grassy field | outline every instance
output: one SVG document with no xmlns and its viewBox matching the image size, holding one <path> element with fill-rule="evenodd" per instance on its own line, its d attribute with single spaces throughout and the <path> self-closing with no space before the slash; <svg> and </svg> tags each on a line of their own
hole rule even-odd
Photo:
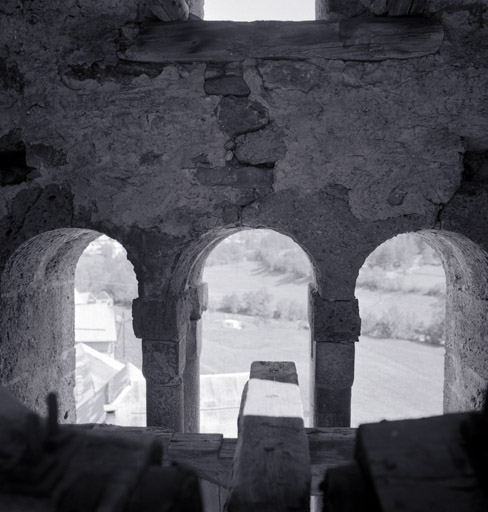
<svg viewBox="0 0 488 512">
<path fill-rule="evenodd" d="M 402 340 L 380 339 L 362 337 L 356 345 L 355 382 L 353 387 L 352 410 L 352 424 L 356 425 L 366 422 L 441 414 L 442 402 L 444 348 Z M 201 359 L 201 374 L 212 374 L 248 372 L 253 360 L 287 360 L 296 362 L 306 418 L 309 414 L 309 361 L 310 331 L 298 328 L 297 323 L 272 320 L 260 320 L 250 317 L 220 313 L 207 313 L 204 318 L 203 329 L 203 347 Z M 238 320 L 242 326 L 240 330 L 227 327 L 224 321 L 230 318 Z"/>
</svg>

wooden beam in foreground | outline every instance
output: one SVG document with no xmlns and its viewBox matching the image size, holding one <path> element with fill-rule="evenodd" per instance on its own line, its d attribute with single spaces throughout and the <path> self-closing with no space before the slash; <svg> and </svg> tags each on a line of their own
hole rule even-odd
<svg viewBox="0 0 488 512">
<path fill-rule="evenodd" d="M 230 487 L 230 477 L 237 439 L 231 438 L 225 438 L 220 434 L 175 433 L 158 427 L 127 427 L 108 425 L 77 425 L 76 428 L 93 428 L 99 432 L 105 432 L 108 436 L 112 433 L 129 437 L 149 436 L 157 439 L 164 445 L 163 464 L 168 465 L 172 462 L 179 463 L 190 469 L 200 478 L 225 488 Z M 339 427 L 337 428 L 321 428 L 305 429 L 309 444 L 312 476 L 311 495 L 316 496 L 321 494 L 319 487 L 327 470 L 350 463 L 353 459 L 353 451 L 356 433 L 356 429 Z"/>
<path fill-rule="evenodd" d="M 251 366 L 250 379 L 244 389 L 238 421 L 238 439 L 234 458 L 230 488 L 225 510 L 229 512 L 247 512 L 252 511 L 269 512 L 308 511 L 310 507 L 310 491 L 311 477 L 309 447 L 304 427 L 302 406 L 295 365 L 291 362 L 253 362 Z"/>
<path fill-rule="evenodd" d="M 222 21 L 191 21 L 166 23 L 156 22 L 146 25 L 136 39 L 134 45 L 119 54 L 120 59 L 129 61 L 151 63 L 186 62 L 226 62 L 243 60 L 247 58 L 303 60 L 310 59 L 332 59 L 366 61 L 379 61 L 387 59 L 405 59 L 424 56 L 437 52 L 443 40 L 444 34 L 442 26 L 432 19 L 414 18 L 359 18 L 336 21 L 316 21 L 294 22 L 264 21 L 247 23 Z"/>
</svg>

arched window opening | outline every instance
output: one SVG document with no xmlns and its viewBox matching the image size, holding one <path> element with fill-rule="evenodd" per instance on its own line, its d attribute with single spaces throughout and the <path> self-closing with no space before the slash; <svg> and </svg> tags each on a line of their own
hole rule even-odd
<svg viewBox="0 0 488 512">
<path fill-rule="evenodd" d="M 315 2 L 310 0 L 298 2 L 295 0 L 282 0 L 278 2 L 274 0 L 205 0 L 204 8 L 205 20 L 221 20 L 244 21 L 270 20 L 293 21 L 315 20 Z"/>
<path fill-rule="evenodd" d="M 264 229 L 242 231 L 226 238 L 211 252 L 206 261 L 202 278 L 208 284 L 209 296 L 209 307 L 203 318 L 203 339 L 200 363 L 200 428 L 202 432 L 220 432 L 229 437 L 237 437 L 237 419 L 243 387 L 248 378 L 251 362 L 257 360 L 295 361 L 297 369 L 304 408 L 305 424 L 309 424 L 310 409 L 309 398 L 310 335 L 307 314 L 308 284 L 312 279 L 312 269 L 308 256 L 298 245 L 289 238 L 273 231 Z"/>
<path fill-rule="evenodd" d="M 106 236 L 101 236 L 88 245 L 78 261 L 75 278 L 75 331 L 76 353 L 76 375 L 75 396 L 78 423 L 101 423 L 105 422 L 118 425 L 146 426 L 145 381 L 141 371 L 142 365 L 141 341 L 135 337 L 132 327 L 131 302 L 137 295 L 137 280 L 132 266 L 122 245 Z"/>
<path fill-rule="evenodd" d="M 360 271 L 355 291 L 359 301 L 362 325 L 360 342 L 356 346 L 355 375 L 352 398 L 352 427 L 363 423 L 443 414 L 444 359 L 445 353 L 445 310 L 446 278 L 442 264 L 438 255 L 420 234 L 404 234 L 391 239 L 380 246 L 369 256 Z"/>
</svg>

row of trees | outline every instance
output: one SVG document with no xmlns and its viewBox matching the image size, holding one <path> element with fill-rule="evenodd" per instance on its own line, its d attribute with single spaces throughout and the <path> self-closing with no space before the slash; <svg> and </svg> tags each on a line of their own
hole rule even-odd
<svg viewBox="0 0 488 512">
<path fill-rule="evenodd" d="M 235 293 L 223 297 L 221 303 L 215 308 L 219 311 L 235 314 L 239 314 L 264 318 L 269 318 L 289 320 L 307 320 L 307 314 L 305 305 L 294 299 L 282 299 L 276 302 L 270 292 L 265 288 L 260 288 L 259 290 L 245 293 L 241 296 Z"/>
<path fill-rule="evenodd" d="M 208 258 L 206 264 L 210 266 L 249 261 L 255 261 L 260 263 L 270 272 L 289 274 L 298 279 L 305 278 L 311 278 L 312 271 L 309 259 L 304 251 L 291 239 L 276 232 L 262 229 L 243 231 L 233 235 L 225 240 L 214 249 Z M 384 270 L 405 270 L 417 265 L 441 265 L 440 260 L 436 253 L 421 237 L 410 234 L 405 234 L 393 238 L 378 247 L 366 260 L 365 267 L 370 268 L 377 267 Z"/>
</svg>

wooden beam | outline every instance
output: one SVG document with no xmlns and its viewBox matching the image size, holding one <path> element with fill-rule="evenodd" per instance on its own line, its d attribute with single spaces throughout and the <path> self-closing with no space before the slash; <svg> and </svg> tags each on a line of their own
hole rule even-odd
<svg viewBox="0 0 488 512">
<path fill-rule="evenodd" d="M 309 449 L 304 427 L 302 407 L 295 364 L 291 362 L 254 362 L 251 366 L 250 378 L 244 390 L 238 422 L 238 439 L 234 459 L 228 499 L 225 509 L 229 512 L 242 512 L 252 510 L 267 512 L 309 511 L 310 507 L 310 484 L 311 478 Z"/>
<path fill-rule="evenodd" d="M 95 428 L 98 432 L 113 433 L 129 437 L 149 436 L 158 439 L 164 447 L 163 464 L 168 466 L 172 462 L 180 463 L 191 470 L 200 478 L 225 488 L 230 487 L 230 477 L 237 439 L 231 438 L 225 438 L 220 434 L 197 434 L 175 433 L 158 427 L 127 427 L 108 425 L 77 425 L 76 428 Z M 319 488 L 326 472 L 330 469 L 350 463 L 353 459 L 353 451 L 356 433 L 356 429 L 348 428 L 314 428 L 305 430 L 309 443 L 312 476 L 311 493 L 314 497 L 322 494 Z"/>
<path fill-rule="evenodd" d="M 382 511 L 395 512 L 408 512 L 421 511 L 440 512 L 448 510 L 459 512 L 479 512 L 488 510 L 488 503 L 481 490 L 480 483 L 466 449 L 466 440 L 462 434 L 462 423 L 468 420 L 469 414 L 462 413 L 412 420 L 392 421 L 361 425 L 358 430 L 356 449 L 356 459 L 367 481 L 371 482 Z"/>
<path fill-rule="evenodd" d="M 414 18 L 361 18 L 336 21 L 316 21 L 294 22 L 264 21 L 248 23 L 221 21 L 194 21 L 167 23 L 150 23 L 139 33 L 134 45 L 118 54 L 121 59 L 129 61 L 151 63 L 186 62 L 218 62 L 241 61 L 248 57 L 259 58 L 304 60 L 309 59 L 333 59 L 367 61 L 379 61 L 387 59 L 405 59 L 425 56 L 438 51 L 444 36 L 442 26 L 432 19 Z"/>
</svg>

